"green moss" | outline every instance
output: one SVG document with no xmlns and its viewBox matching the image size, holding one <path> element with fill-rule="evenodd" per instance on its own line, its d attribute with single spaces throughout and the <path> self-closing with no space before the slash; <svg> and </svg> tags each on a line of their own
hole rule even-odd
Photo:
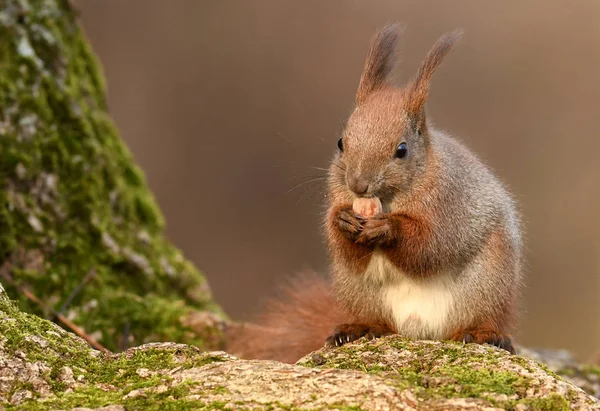
<svg viewBox="0 0 600 411">
<path fill-rule="evenodd" d="M 201 405 L 203 397 L 227 398 L 229 391 L 226 385 L 204 386 L 204 381 L 175 381 L 167 370 L 198 367 L 216 362 L 230 361 L 228 357 L 213 353 L 204 353 L 196 347 L 178 344 L 160 345 L 160 350 L 152 345 L 118 354 L 103 354 L 92 350 L 82 341 L 48 321 L 18 311 L 15 306 L 0 296 L 0 352 L 9 360 L 25 353 L 28 363 L 39 362 L 49 367 L 41 376 L 55 395 L 44 398 L 37 398 L 36 386 L 29 379 L 13 381 L 9 395 L 28 389 L 35 397 L 23 404 L 6 407 L 10 409 L 24 408 L 33 410 L 68 409 L 79 406 L 96 407 L 119 403 L 127 409 L 232 409 L 231 402 L 213 402 Z M 502 370 L 490 364 L 502 361 L 513 362 L 527 368 L 534 367 L 531 363 L 486 348 L 475 350 L 457 345 L 407 341 L 395 338 L 368 344 L 352 344 L 324 353 L 318 360 L 320 367 L 354 369 L 384 377 L 386 385 L 399 391 L 410 389 L 412 393 L 425 402 L 449 398 L 478 398 L 503 409 L 513 409 L 519 404 L 525 404 L 537 410 L 568 410 L 569 403 L 578 401 L 570 391 L 567 396 L 553 395 L 537 399 L 527 399 L 525 393 L 531 385 L 527 375 Z M 260 405 L 260 409 L 282 409 L 291 411 L 306 409 L 298 405 L 272 403 Z M 361 410 L 361 408 L 334 404 L 328 408 L 347 410 Z M 61 377 L 66 366 L 70 368 L 73 378 L 70 382 Z M 253 409 L 247 403 L 235 404 L 234 409 Z M 313 359 L 305 364 L 315 366 Z M 399 363 L 391 358 L 403 358 Z"/>
<path fill-rule="evenodd" d="M 197 401 L 182 399 L 188 394 L 189 390 L 185 385 L 177 385 L 159 393 L 147 393 L 142 396 L 123 399 L 123 395 L 122 391 L 107 391 L 94 387 L 88 387 L 64 394 L 60 394 L 50 400 L 27 405 L 27 409 L 34 410 L 69 409 L 84 406 L 87 408 L 92 408 L 101 407 L 113 404 L 119 404 L 128 409 L 161 410 L 194 410 L 198 409 Z"/>
<path fill-rule="evenodd" d="M 531 384 L 531 380 L 527 377 L 514 372 L 499 370 L 497 366 L 502 361 L 508 360 L 530 372 L 534 371 L 529 361 L 519 356 L 506 356 L 491 347 L 482 347 L 476 352 L 466 350 L 464 344 L 448 342 L 442 344 L 419 342 L 396 337 L 382 341 L 378 341 L 365 344 L 366 340 L 360 340 L 356 343 L 343 346 L 334 350 L 300 362 L 304 367 L 350 369 L 379 375 L 394 379 L 398 389 L 411 389 L 421 400 L 433 400 L 447 398 L 473 398 L 482 399 L 494 406 L 511 409 L 520 404 L 528 405 L 537 410 L 555 409 L 559 410 L 568 409 L 569 400 L 559 395 L 554 395 L 534 400 L 526 398 L 525 393 Z M 391 350 L 406 352 L 406 356 L 401 365 L 395 366 L 384 358 L 389 355 Z M 552 372 L 548 374 L 555 376 Z"/>
<path fill-rule="evenodd" d="M 531 410 L 540 411 L 566 411 L 571 409 L 569 402 L 566 398 L 558 394 L 554 393 L 547 396 L 549 397 L 535 399 L 533 400 L 527 399 L 519 401 L 518 404 L 522 404 L 529 406 Z M 513 402 L 510 406 L 514 408 L 517 404 Z"/>
<path fill-rule="evenodd" d="M 151 378 L 143 384 L 121 386 L 115 385 L 119 388 L 114 390 L 107 390 L 91 386 L 65 393 L 60 393 L 48 400 L 26 405 L 30 410 L 67 409 L 84 406 L 88 408 L 95 407 L 101 407 L 113 404 L 119 404 L 128 409 L 161 410 L 186 410 L 209 409 L 224 409 L 225 402 L 214 402 L 204 405 L 193 399 L 185 399 L 190 393 L 191 387 L 201 385 L 201 383 L 184 382 L 169 386 L 169 378 L 164 378 L 159 381 Z M 160 391 L 147 389 L 137 396 L 126 396 L 134 390 L 158 386 L 162 384 L 166 388 Z"/>
<path fill-rule="evenodd" d="M 194 409 L 193 401 L 184 399 L 188 393 L 192 383 L 184 382 L 170 385 L 172 378 L 152 372 L 180 367 L 185 369 L 228 360 L 221 356 L 203 352 L 196 347 L 178 344 L 173 344 L 167 348 L 153 349 L 148 347 L 143 350 L 134 349 L 121 354 L 104 354 L 90 349 L 83 341 L 52 323 L 32 315 L 20 312 L 13 303 L 6 300 L 0 290 L 0 344 L 5 360 L 24 352 L 28 363 L 42 363 L 48 368 L 40 377 L 47 383 L 55 395 L 44 401 L 32 401 L 27 403 L 27 409 L 64 409 L 78 406 L 95 407 L 118 403 L 133 409 L 158 409 L 158 403 L 161 409 Z M 12 380 L 12 386 L 8 392 L 9 397 L 17 391 L 28 390 L 37 398 L 38 393 L 30 381 L 22 381 Z M 74 381 L 81 381 L 82 387 L 67 392 L 68 384 L 60 378 L 65 366 L 72 370 Z M 126 398 L 125 395 L 135 390 L 146 389 L 143 396 Z M 165 390 L 158 392 L 154 387 L 165 386 Z M 224 392 L 225 388 L 221 387 L 217 391 Z"/>
<path fill-rule="evenodd" d="M 224 315 L 212 301 L 206 280 L 165 237 L 163 218 L 140 170 L 119 135 L 107 112 L 104 81 L 98 62 L 77 25 L 75 16 L 67 0 L 5 0 L 0 11 L 0 149 L 3 158 L 0 167 L 0 260 L 10 268 L 10 274 L 19 286 L 25 286 L 54 311 L 59 311 L 69 295 L 79 286 L 90 271 L 96 272 L 74 298 L 64 314 L 111 350 L 120 350 L 124 335 L 129 334 L 129 347 L 153 340 L 185 342 L 207 348 L 217 348 L 222 342 L 219 333 L 192 330 L 182 324 L 180 319 L 194 310 L 207 310 Z M 0 279 L 23 310 L 52 319 L 50 310 L 28 300 L 14 284 Z"/>
</svg>

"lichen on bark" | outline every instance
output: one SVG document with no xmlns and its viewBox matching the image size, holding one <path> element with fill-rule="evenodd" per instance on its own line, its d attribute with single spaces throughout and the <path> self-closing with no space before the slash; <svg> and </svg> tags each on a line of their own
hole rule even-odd
<svg viewBox="0 0 600 411">
<path fill-rule="evenodd" d="M 0 201 L 0 278 L 12 299 L 17 299 L 22 310 L 52 319 L 52 311 L 59 311 L 109 349 L 118 350 L 123 344 L 131 346 L 150 341 L 166 340 L 190 343 L 205 348 L 217 348 L 222 340 L 218 324 L 223 315 L 211 298 L 209 287 L 201 273 L 165 238 L 163 218 L 140 170 L 136 165 L 107 112 L 104 82 L 100 67 L 77 23 L 75 13 L 67 0 L 0 0 Z M 43 306 L 31 302 L 18 287 L 25 287 L 43 301 Z M 205 327 L 189 320 L 200 312 L 212 323 Z M 79 286 L 80 290 L 65 308 L 66 300 Z"/>
</svg>

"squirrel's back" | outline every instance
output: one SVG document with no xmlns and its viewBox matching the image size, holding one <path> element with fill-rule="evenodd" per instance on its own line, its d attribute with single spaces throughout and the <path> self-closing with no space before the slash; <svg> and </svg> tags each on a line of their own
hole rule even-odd
<svg viewBox="0 0 600 411">
<path fill-rule="evenodd" d="M 486 232 L 490 230 L 490 225 L 499 224 L 506 228 L 507 234 L 515 248 L 517 258 L 521 258 L 521 237 L 522 233 L 519 213 L 516 207 L 516 203 L 504 184 L 494 174 L 489 167 L 482 162 L 479 157 L 458 139 L 438 130 L 431 128 L 432 144 L 442 170 L 438 175 L 438 180 L 443 189 L 453 198 L 450 203 L 446 202 L 445 206 L 452 205 L 457 209 L 468 210 L 470 226 L 474 224 L 484 225 L 477 231 Z"/>
</svg>

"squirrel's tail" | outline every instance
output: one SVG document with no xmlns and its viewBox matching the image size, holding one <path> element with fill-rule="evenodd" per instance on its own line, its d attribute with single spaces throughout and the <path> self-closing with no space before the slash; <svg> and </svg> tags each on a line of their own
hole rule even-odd
<svg viewBox="0 0 600 411">
<path fill-rule="evenodd" d="M 278 298 L 268 299 L 263 310 L 252 322 L 232 327 L 227 330 L 227 352 L 244 359 L 263 359 L 292 363 L 309 353 L 322 347 L 336 325 L 349 322 L 350 318 L 334 300 L 329 282 L 315 273 L 309 271 L 282 284 Z"/>
</svg>

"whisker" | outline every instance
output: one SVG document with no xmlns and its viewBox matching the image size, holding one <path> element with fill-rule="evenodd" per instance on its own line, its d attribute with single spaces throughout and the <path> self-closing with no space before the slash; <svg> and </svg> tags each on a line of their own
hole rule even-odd
<svg viewBox="0 0 600 411">
<path fill-rule="evenodd" d="M 315 178 L 326 179 L 329 177 L 327 175 L 317 174 L 315 175 L 311 175 L 293 176 L 289 178 L 291 179 L 298 178 L 303 179 L 302 181 L 310 180 Z"/>
<path fill-rule="evenodd" d="M 331 164 L 337 167 L 341 170 L 345 172 L 346 172 L 346 169 L 338 164 L 339 163 L 333 162 Z"/>
<path fill-rule="evenodd" d="M 275 133 L 275 135 L 283 140 L 284 140 L 291 144 L 295 146 L 298 146 L 298 144 L 292 140 L 286 137 L 279 133 Z"/>
<path fill-rule="evenodd" d="M 312 183 L 319 181 L 323 181 L 327 179 L 327 177 L 313 177 L 315 178 L 311 178 L 305 181 L 301 181 L 301 182 L 295 185 L 284 193 L 284 195 L 289 193 L 294 190 L 304 185 Z"/>
<path fill-rule="evenodd" d="M 324 184 L 320 184 L 318 180 L 316 181 L 307 181 L 305 182 L 307 185 L 303 187 L 299 193 L 298 198 L 295 205 L 297 206 L 306 196 L 304 195 L 310 191 L 309 199 L 313 199 L 313 198 L 318 192 L 323 198 L 325 195 L 325 188 Z"/>
<path fill-rule="evenodd" d="M 311 200 L 315 197 L 315 195 L 319 194 L 320 199 L 325 197 L 325 187 L 321 186 L 317 186 L 317 187 L 312 193 L 309 197 L 310 201 Z"/>
<path fill-rule="evenodd" d="M 311 166 L 309 166 L 309 168 L 321 171 L 329 172 L 327 171 L 330 171 L 326 168 Z"/>
<path fill-rule="evenodd" d="M 324 188 L 322 187 L 317 186 L 317 187 L 311 194 L 308 198 L 312 200 L 312 199 L 316 193 L 321 192 L 321 190 Z M 303 196 L 302 195 L 307 192 L 310 188 L 311 187 L 306 187 L 302 193 L 300 195 L 295 205 L 297 206 L 303 198 Z"/>
</svg>

